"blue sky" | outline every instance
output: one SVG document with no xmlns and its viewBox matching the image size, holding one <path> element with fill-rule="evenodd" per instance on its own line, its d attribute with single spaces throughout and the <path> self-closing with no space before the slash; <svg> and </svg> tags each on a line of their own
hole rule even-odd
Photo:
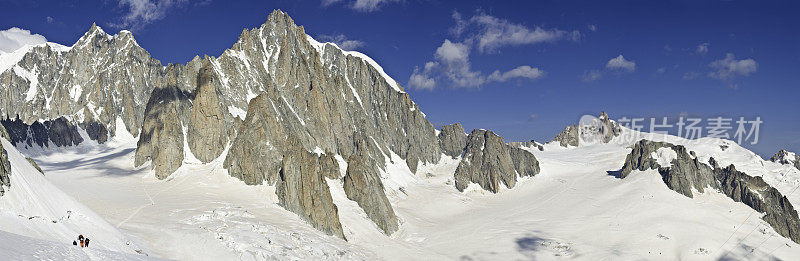
<svg viewBox="0 0 800 261">
<path fill-rule="evenodd" d="M 574 124 L 581 115 L 606 111 L 614 118 L 644 118 L 665 117 L 673 124 L 680 115 L 705 119 L 716 117 L 734 118 L 732 136 L 739 116 L 748 120 L 761 119 L 758 145 L 743 144 L 765 157 L 782 148 L 800 152 L 799 86 L 800 82 L 800 3 L 789 1 L 537 1 L 421 1 L 409 0 L 205 1 L 170 0 L 36 1 L 0 0 L 0 30 L 17 27 L 45 37 L 48 41 L 71 45 L 95 22 L 111 34 L 123 29 L 132 30 L 139 44 L 164 63 L 185 63 L 196 55 L 218 55 L 233 45 L 243 28 L 259 27 L 273 9 L 283 9 L 311 35 L 320 40 L 334 41 L 372 57 L 409 92 L 435 126 L 461 121 L 468 131 L 473 128 L 491 129 L 512 141 L 531 140 L 548 141 L 567 125 Z"/>
</svg>

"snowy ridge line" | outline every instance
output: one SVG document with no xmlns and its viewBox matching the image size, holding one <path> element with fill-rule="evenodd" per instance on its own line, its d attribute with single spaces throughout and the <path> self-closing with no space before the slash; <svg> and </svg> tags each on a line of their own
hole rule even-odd
<svg viewBox="0 0 800 261">
<path fill-rule="evenodd" d="M 386 82 L 396 91 L 400 93 L 405 93 L 399 86 L 395 80 L 389 76 L 379 64 L 374 60 L 368 56 L 362 53 L 355 51 L 346 51 L 339 47 L 337 44 L 330 42 L 321 43 L 313 38 L 311 35 L 306 34 L 306 38 L 309 42 L 319 53 L 323 52 L 326 45 L 331 45 L 341 51 L 346 55 L 350 55 L 361 59 L 371 65 L 375 70 L 379 72 Z"/>
</svg>

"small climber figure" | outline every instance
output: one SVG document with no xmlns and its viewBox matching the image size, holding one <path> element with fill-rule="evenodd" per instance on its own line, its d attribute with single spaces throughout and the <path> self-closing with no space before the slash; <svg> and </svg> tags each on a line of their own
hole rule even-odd
<svg viewBox="0 0 800 261">
<path fill-rule="evenodd" d="M 86 238 L 85 239 L 85 247 L 88 247 L 89 245 L 89 241 L 90 241 L 88 237 Z"/>
<path fill-rule="evenodd" d="M 84 247 L 84 237 L 81 235 L 79 235 L 78 239 L 80 243 L 80 246 L 83 247 Z"/>
</svg>

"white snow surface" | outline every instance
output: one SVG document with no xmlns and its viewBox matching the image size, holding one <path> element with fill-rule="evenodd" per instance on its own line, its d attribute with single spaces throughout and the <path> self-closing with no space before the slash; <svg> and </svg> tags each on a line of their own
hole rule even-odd
<svg viewBox="0 0 800 261">
<path fill-rule="evenodd" d="M 325 235 L 278 205 L 274 185 L 249 186 L 228 175 L 222 164 L 224 156 L 205 165 L 191 158 L 165 181 L 156 180 L 147 166 L 132 168 L 136 138 L 113 139 L 104 145 L 89 144 L 37 154 L 33 157 L 46 171 L 48 179 L 71 196 L 99 213 L 115 227 L 146 245 L 152 256 L 180 260 L 333 260 L 445 260 L 462 259 L 485 260 L 575 259 L 582 260 L 664 260 L 771 259 L 797 260 L 800 256 L 800 245 L 779 235 L 752 209 L 711 189 L 689 198 L 667 188 L 656 170 L 636 171 L 623 180 L 608 173 L 620 169 L 633 144 L 640 138 L 666 141 L 685 146 L 703 161 L 713 156 L 722 165 L 731 164 L 751 175 L 761 176 L 797 204 L 800 193 L 792 193 L 800 182 L 800 172 L 791 167 L 769 162 L 729 141 L 714 139 L 687 140 L 658 134 L 635 133 L 633 140 L 618 138 L 607 144 L 563 148 L 547 144 L 544 151 L 527 147 L 540 161 L 541 173 L 533 177 L 521 178 L 515 187 L 492 194 L 473 184 L 463 193 L 453 187 L 453 174 L 461 159 L 443 155 L 437 164 L 422 162 L 414 174 L 393 151 L 381 148 L 387 163 L 380 172 L 387 195 L 401 224 L 399 230 L 390 236 L 384 235 L 357 204 L 346 197 L 340 179 L 327 179 L 348 241 Z M 654 156 L 662 163 L 676 157 L 671 150 L 658 150 Z M 336 154 L 341 176 L 345 174 L 347 160 Z"/>
<path fill-rule="evenodd" d="M 671 167 L 672 165 L 672 161 L 676 159 L 677 159 L 678 156 L 676 151 L 672 149 L 668 148 L 660 148 L 656 151 L 651 153 L 651 157 L 656 160 L 657 163 L 662 167 Z"/>
<path fill-rule="evenodd" d="M 91 248 L 101 250 L 134 254 L 138 251 L 145 251 L 136 242 L 114 227 L 103 218 L 56 187 L 30 164 L 21 153 L 14 148 L 7 140 L 0 138 L 8 156 L 12 171 L 10 177 L 11 186 L 6 188 L 6 193 L 0 199 L 0 230 L 11 233 L 44 241 L 50 241 L 56 244 L 71 245 L 72 241 L 77 239 L 78 235 L 84 235 L 92 240 Z"/>
<path fill-rule="evenodd" d="M 93 247 L 89 248 L 81 248 L 74 246 L 70 243 L 48 241 L 24 236 L 6 232 L 0 230 L 0 260 L 156 260 L 158 259 L 138 254 L 133 254 L 97 249 Z"/>
</svg>

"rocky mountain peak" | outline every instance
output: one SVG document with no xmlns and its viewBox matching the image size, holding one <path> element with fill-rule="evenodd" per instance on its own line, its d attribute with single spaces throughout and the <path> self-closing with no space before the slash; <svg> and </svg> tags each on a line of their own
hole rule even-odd
<svg viewBox="0 0 800 261">
<path fill-rule="evenodd" d="M 780 150 L 779 152 L 773 155 L 770 159 L 770 161 L 786 165 L 791 165 L 800 170 L 800 156 L 792 152 L 791 152 L 784 150 Z"/>
<path fill-rule="evenodd" d="M 568 126 L 551 141 L 559 143 L 562 147 L 576 147 L 582 144 L 607 143 L 620 134 L 622 130 L 619 124 L 615 121 L 611 120 L 607 113 L 603 111 L 596 117 L 589 115 L 585 115 L 580 118 L 579 122 L 572 126 Z"/>
</svg>

